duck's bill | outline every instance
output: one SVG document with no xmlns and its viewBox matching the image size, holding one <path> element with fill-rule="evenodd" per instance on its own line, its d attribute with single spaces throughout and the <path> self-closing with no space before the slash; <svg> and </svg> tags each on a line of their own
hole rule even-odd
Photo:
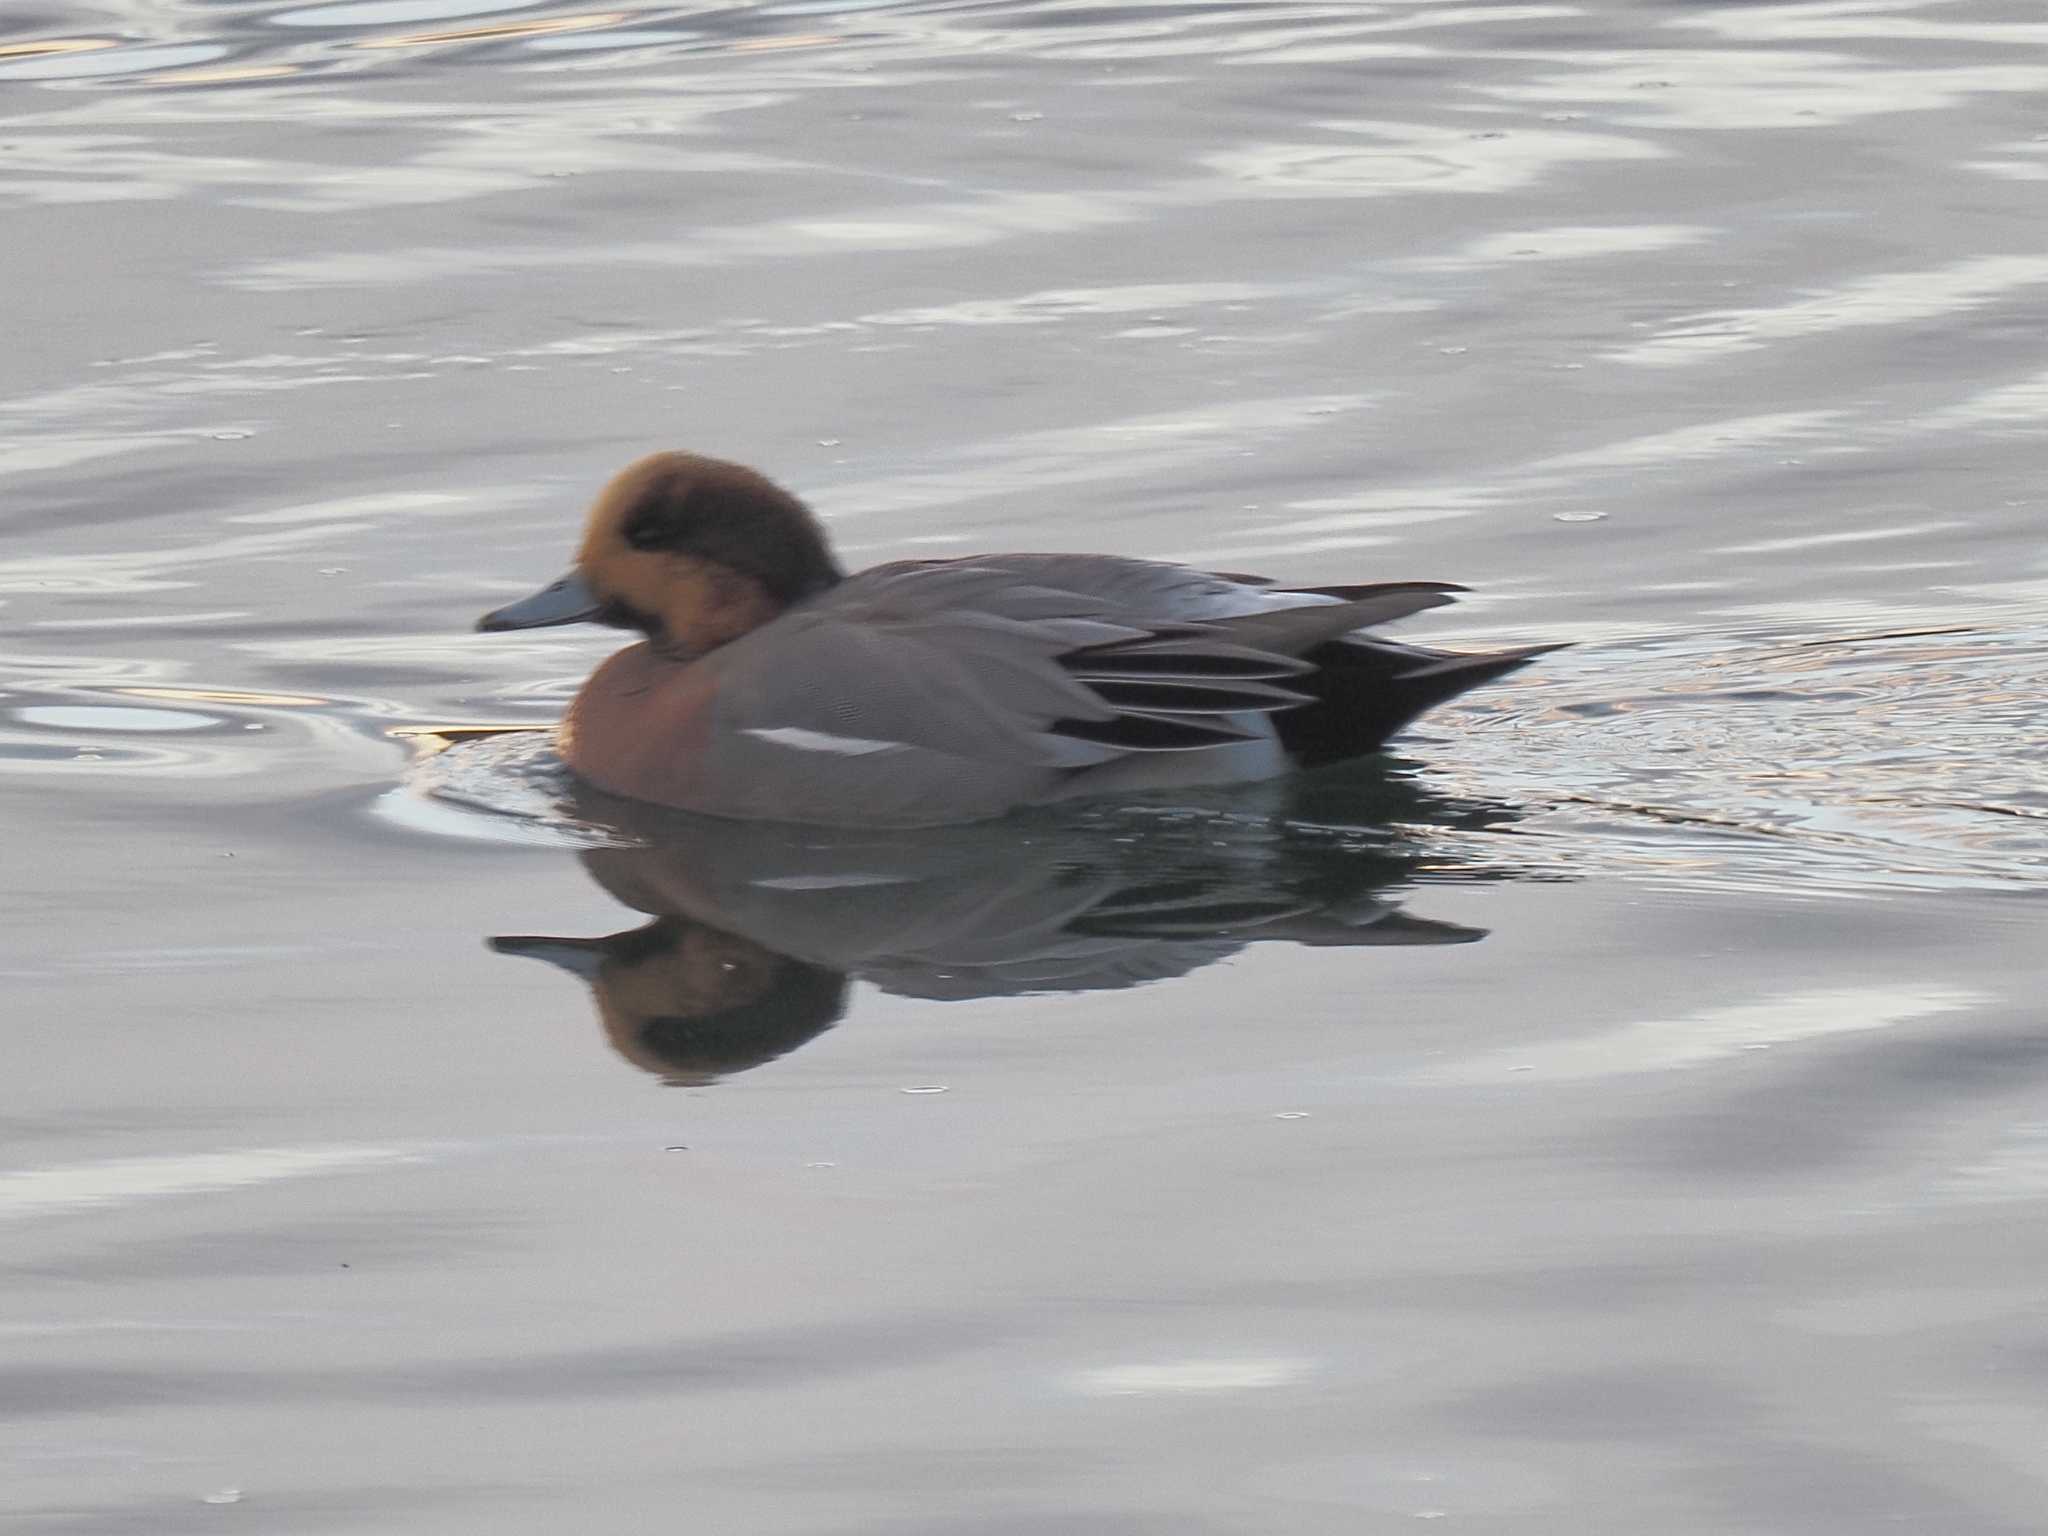
<svg viewBox="0 0 2048 1536">
<path fill-rule="evenodd" d="M 578 574 L 571 572 L 531 596 L 489 612 L 477 620 L 477 630 L 487 632 L 514 630 L 576 623 L 595 620 L 604 606 Z"/>
</svg>

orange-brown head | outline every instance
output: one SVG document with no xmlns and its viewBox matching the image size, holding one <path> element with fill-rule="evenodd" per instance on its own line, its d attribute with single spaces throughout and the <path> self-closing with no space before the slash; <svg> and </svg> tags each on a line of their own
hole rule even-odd
<svg viewBox="0 0 2048 1536">
<path fill-rule="evenodd" d="M 479 629 L 500 630 L 587 621 L 640 629 L 664 652 L 693 656 L 731 641 L 843 578 L 820 524 L 801 500 L 747 466 L 687 453 L 665 451 L 638 460 L 612 478 L 593 504 L 573 571 L 541 592 L 483 616 Z"/>
</svg>

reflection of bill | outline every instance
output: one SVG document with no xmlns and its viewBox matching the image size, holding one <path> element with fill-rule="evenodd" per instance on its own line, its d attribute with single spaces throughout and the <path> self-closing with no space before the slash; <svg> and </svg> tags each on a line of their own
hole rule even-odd
<svg viewBox="0 0 2048 1536">
<path fill-rule="evenodd" d="M 654 921 L 604 938 L 497 937 L 495 950 L 554 961 L 590 983 L 610 1043 L 631 1062 L 674 1083 L 702 1083 L 774 1060 L 831 1026 L 843 1013 L 851 978 L 899 995 L 943 1000 L 1128 987 L 1188 973 L 1261 941 L 1343 947 L 1472 943 L 1484 931 L 1407 915 L 1392 899 L 1415 882 L 1426 855 L 1417 838 L 1355 825 L 1335 837 L 1323 803 L 1314 830 L 1283 818 L 1042 816 L 934 830 L 865 832 L 720 821 L 606 801 L 594 813 L 633 834 L 639 846 L 594 848 L 579 855 L 600 887 Z M 1432 874 L 1488 880 L 1513 873 L 1495 866 L 1448 870 L 1442 848 L 1426 853 Z M 1401 784 L 1396 820 L 1431 821 L 1426 798 Z M 1386 780 L 1372 809 L 1386 817 Z"/>
</svg>

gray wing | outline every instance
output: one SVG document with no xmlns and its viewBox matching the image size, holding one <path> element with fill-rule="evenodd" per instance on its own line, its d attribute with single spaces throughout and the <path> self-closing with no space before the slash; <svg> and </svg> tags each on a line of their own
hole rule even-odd
<svg viewBox="0 0 2048 1536">
<path fill-rule="evenodd" d="M 1313 669 L 1299 655 L 1326 640 L 1452 600 L 1446 584 L 1416 583 L 1349 590 L 1360 595 L 1268 591 L 1168 564 L 1097 556 L 1021 555 L 884 566 L 861 574 L 705 659 L 719 674 L 711 779 L 760 802 L 759 807 L 703 806 L 722 813 L 827 820 L 950 821 L 991 814 L 1049 792 L 1065 774 L 1140 753 L 1182 753 L 1261 738 L 1261 716 L 1308 700 L 1290 681 Z"/>
</svg>

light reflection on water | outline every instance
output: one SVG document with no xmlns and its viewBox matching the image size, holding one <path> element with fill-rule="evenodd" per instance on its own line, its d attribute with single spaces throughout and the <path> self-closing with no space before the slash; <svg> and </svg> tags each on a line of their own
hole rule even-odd
<svg viewBox="0 0 2048 1536">
<path fill-rule="evenodd" d="M 1705 1065 L 1744 1051 L 1762 1050 L 1840 1033 L 1882 1029 L 1937 1015 L 1964 1012 L 1992 1001 L 1991 995 L 1948 985 L 1930 985 L 1920 988 L 1841 988 L 1795 992 L 1707 1010 L 1686 1018 L 1636 1021 L 1619 1031 L 1514 1048 L 1426 1070 L 1435 1080 L 1475 1082 L 1508 1081 L 1523 1073 L 1533 1082 L 1587 1079 Z"/>
<path fill-rule="evenodd" d="M 203 1155 L 110 1160 L 66 1167 L 34 1168 L 0 1174 L 0 1221 L 15 1221 L 174 1197 L 207 1194 L 274 1181 L 356 1171 L 419 1160 L 420 1154 L 410 1149 L 369 1146 L 309 1146 L 242 1149 Z"/>
<path fill-rule="evenodd" d="M 2048 32 L 2029 0 L 1588 5 L 1040 0 L 598 5 L 449 0 L 49 0 L 0 18 L 0 287 L 27 300 L 0 358 L 0 796 L 10 797 L 8 1186 L 49 1218 L 8 1227 L 10 1470 L 0 1509 L 36 1529 L 164 1530 L 227 1487 L 272 1527 L 510 1531 L 602 1520 L 737 1531 L 1453 1528 L 2013 1534 L 2040 1524 L 2039 1207 L 2048 1187 L 2036 948 L 2047 817 L 2048 567 L 2040 493 L 2048 271 L 2038 255 Z M 1450 644 L 1579 642 L 1416 730 L 1394 802 L 1321 794 L 1104 812 L 1060 861 L 964 839 L 969 858 L 879 868 L 750 828 L 661 853 L 585 810 L 539 730 L 407 763 L 447 721 L 545 727 L 611 641 L 567 631 L 481 641 L 470 619 L 559 571 L 590 490 L 626 457 L 673 444 L 757 461 L 816 502 L 850 563 L 1001 547 L 1110 549 L 1323 581 L 1442 577 L 1475 591 L 1404 632 Z M 908 943 L 878 892 L 999 890 L 1011 874 L 1050 942 Z M 704 1038 L 656 1006 L 753 989 L 778 932 L 810 957 L 782 975 L 811 1034 Z M 683 921 L 713 871 L 748 948 Z M 404 1151 L 470 1131 L 487 1153 L 462 1168 Z"/>
</svg>

